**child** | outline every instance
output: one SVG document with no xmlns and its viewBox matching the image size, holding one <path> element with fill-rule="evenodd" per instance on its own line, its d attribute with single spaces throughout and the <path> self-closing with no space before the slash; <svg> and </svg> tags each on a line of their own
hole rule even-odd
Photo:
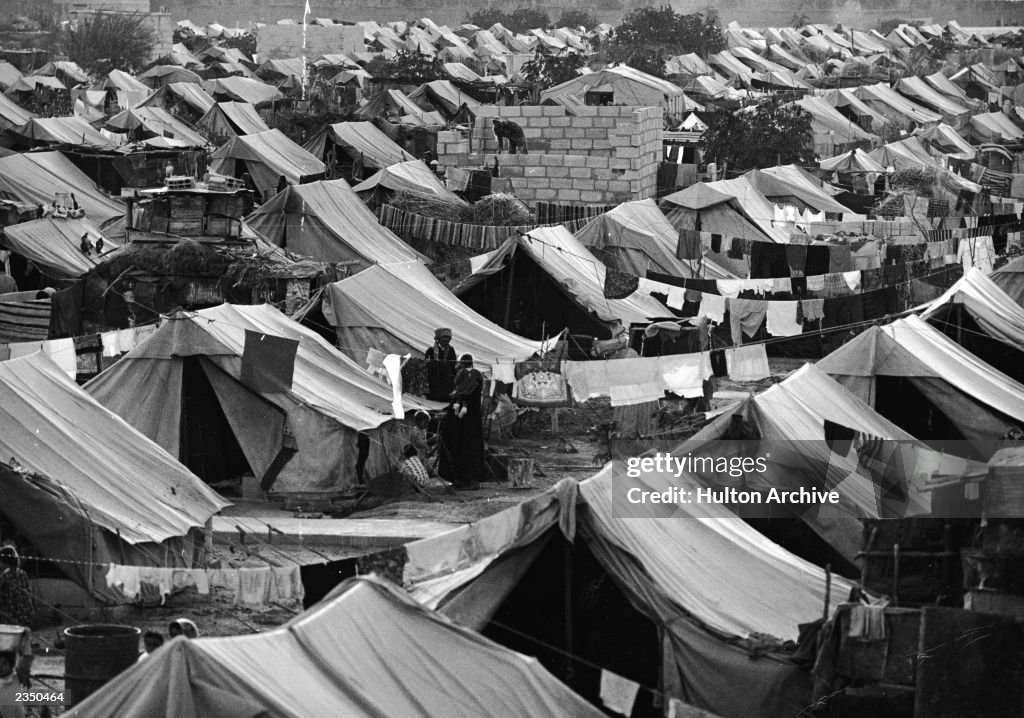
<svg viewBox="0 0 1024 718">
<path fill-rule="evenodd" d="M 436 489 L 449 490 L 451 484 L 443 479 L 432 477 L 428 468 L 418 456 L 418 450 L 411 444 L 407 444 L 403 450 L 404 459 L 399 466 L 400 473 L 405 477 L 425 489 Z"/>
<path fill-rule="evenodd" d="M 164 639 L 162 635 L 155 631 L 147 631 L 143 637 L 145 651 L 140 654 L 138 661 L 140 662 L 148 657 L 164 643 Z"/>
<path fill-rule="evenodd" d="M 453 400 L 452 407 L 453 413 L 460 419 L 465 417 L 468 411 L 468 405 L 460 397 L 471 396 L 476 389 L 482 386 L 482 378 L 479 372 L 473 368 L 472 356 L 466 354 L 461 357 L 460 365 L 455 377 L 454 389 L 452 393 Z"/>
</svg>

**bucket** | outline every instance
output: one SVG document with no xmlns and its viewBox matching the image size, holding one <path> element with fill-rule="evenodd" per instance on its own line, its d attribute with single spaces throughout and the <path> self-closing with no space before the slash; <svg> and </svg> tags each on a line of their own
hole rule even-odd
<svg viewBox="0 0 1024 718">
<path fill-rule="evenodd" d="M 533 485 L 533 474 L 535 461 L 531 458 L 508 458 L 508 475 L 510 482 L 510 488 L 517 489 L 531 488 Z"/>
<path fill-rule="evenodd" d="M 72 627 L 64 630 L 66 647 L 65 668 L 65 687 L 67 694 L 67 705 L 75 705 L 106 684 L 109 680 L 136 663 L 139 656 L 139 629 L 131 626 L 97 624 Z"/>
<path fill-rule="evenodd" d="M 0 624 L 0 652 L 7 652 L 22 653 L 26 647 L 29 629 L 22 626 L 6 624 Z"/>
</svg>

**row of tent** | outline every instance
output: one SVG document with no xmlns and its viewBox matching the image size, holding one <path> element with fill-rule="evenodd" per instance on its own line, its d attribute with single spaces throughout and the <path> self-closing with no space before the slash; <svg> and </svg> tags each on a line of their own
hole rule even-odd
<svg viewBox="0 0 1024 718">
<path fill-rule="evenodd" d="M 834 574 L 827 590 L 825 572 L 774 543 L 723 507 L 641 505 L 631 521 L 620 520 L 613 500 L 613 470 L 610 465 L 585 482 L 566 481 L 524 504 L 455 530 L 406 545 L 402 582 L 416 602 L 374 580 L 345 582 L 316 607 L 282 627 L 257 636 L 174 641 L 78 707 L 78 715 L 162 715 L 172 705 L 176 715 L 203 715 L 221 705 L 225 715 L 307 715 L 315 705 L 350 705 L 354 714 L 374 714 L 447 701 L 450 715 L 477 715 L 481 696 L 522 708 L 531 715 L 591 715 L 593 710 L 530 660 L 500 648 L 465 629 L 483 630 L 519 584 L 531 580 L 532 565 L 547 560 L 543 547 L 560 535 L 583 542 L 640 615 L 661 631 L 660 664 L 651 680 L 669 694 L 721 716 L 773 716 L 798 710 L 808 698 L 802 670 L 789 657 L 769 651 L 753 662 L 742 642 L 755 636 L 794 640 L 798 627 L 845 600 L 853 584 Z M 990 446 L 1005 425 L 1023 421 L 1024 386 L 983 364 L 928 323 L 939 313 L 961 303 L 991 334 L 1021 350 L 1024 310 L 998 287 L 1019 285 L 1020 269 L 1010 269 L 988 278 L 973 270 L 922 315 L 870 330 L 816 366 L 808 364 L 765 392 L 735 404 L 676 450 L 681 454 L 701 451 L 725 432 L 734 415 L 742 415 L 773 448 L 771 480 L 782 486 L 818 481 L 836 460 L 823 439 L 826 420 L 878 437 L 920 444 L 921 440 L 877 412 L 867 383 L 885 377 L 907 377 L 944 411 Z M 859 547 L 860 517 L 877 516 L 876 487 L 846 484 L 849 503 L 836 513 L 808 512 L 802 518 L 847 557 Z M 656 474 L 644 476 L 645 486 L 659 491 L 686 481 L 704 486 L 703 477 Z M 12 365 L 28 383 L 26 359 L 0 365 L 8 386 Z M 380 661 L 402 688 L 389 691 L 377 673 Z M 57 372 L 49 372 L 65 391 L 85 395 Z M 303 670 L 281 671 L 281 655 Z M 168 326 L 146 341 L 161 343 Z M 71 461 L 82 448 L 66 446 Z M 208 503 L 195 520 L 217 507 Z M 97 403 L 79 399 L 100 413 Z M 854 465 L 837 469 L 853 475 Z M 745 691 L 727 690 L 742 683 Z"/>
</svg>

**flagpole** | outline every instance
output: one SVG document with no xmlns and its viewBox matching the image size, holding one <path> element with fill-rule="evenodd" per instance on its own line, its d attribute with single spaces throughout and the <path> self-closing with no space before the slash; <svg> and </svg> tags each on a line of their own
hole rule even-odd
<svg viewBox="0 0 1024 718">
<path fill-rule="evenodd" d="M 307 21 L 311 11 L 310 9 L 309 0 L 306 0 L 305 4 L 303 20 L 302 53 L 302 81 L 301 96 L 302 100 L 306 100 L 307 72 Z"/>
</svg>

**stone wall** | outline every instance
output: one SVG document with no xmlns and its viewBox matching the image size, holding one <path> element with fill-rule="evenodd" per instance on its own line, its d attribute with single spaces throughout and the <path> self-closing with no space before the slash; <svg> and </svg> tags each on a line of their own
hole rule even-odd
<svg viewBox="0 0 1024 718">
<path fill-rule="evenodd" d="M 615 107 L 577 107 L 573 117 L 561 106 L 529 106 L 507 107 L 485 106 L 480 109 L 470 136 L 453 132 L 439 132 L 437 150 L 439 164 L 444 167 L 492 167 L 497 155 L 500 176 L 510 178 L 515 195 L 528 204 L 539 201 L 608 204 L 653 197 L 656 191 L 658 166 L 661 159 L 662 108 Z M 529 154 L 495 155 L 497 148 L 491 129 L 491 119 L 499 116 L 523 127 Z"/>
<path fill-rule="evenodd" d="M 330 26 L 308 25 L 306 29 L 306 55 L 311 60 L 325 54 L 340 53 L 363 52 L 365 48 L 363 32 L 361 28 L 354 26 Z M 300 57 L 303 53 L 303 28 L 301 24 L 293 25 L 281 25 L 271 24 L 260 28 L 257 33 L 257 51 L 260 62 L 267 59 Z"/>
</svg>

